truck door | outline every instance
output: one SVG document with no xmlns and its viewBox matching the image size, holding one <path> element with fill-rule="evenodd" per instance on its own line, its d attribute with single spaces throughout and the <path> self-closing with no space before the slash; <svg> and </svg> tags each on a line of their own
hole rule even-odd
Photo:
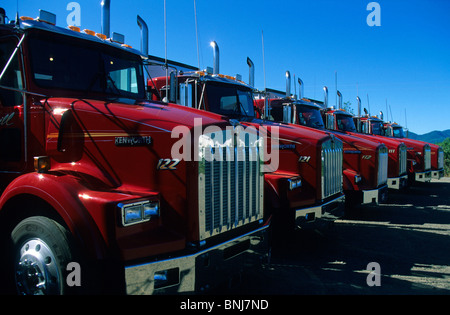
<svg viewBox="0 0 450 315">
<path fill-rule="evenodd" d="M 13 57 L 13 54 L 19 42 L 15 36 L 0 37 L 0 140 L 0 170 L 1 182 L 4 182 L 4 177 L 14 174 L 19 174 L 24 171 L 25 167 L 24 132 L 24 125 L 23 118 L 24 114 L 23 89 L 23 77 L 19 60 L 21 55 L 19 49 Z"/>
</svg>

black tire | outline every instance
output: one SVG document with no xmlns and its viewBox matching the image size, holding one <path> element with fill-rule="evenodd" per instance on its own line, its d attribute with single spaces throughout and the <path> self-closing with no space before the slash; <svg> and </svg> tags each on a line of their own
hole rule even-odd
<svg viewBox="0 0 450 315">
<path fill-rule="evenodd" d="M 70 244 L 70 234 L 64 227 L 54 220 L 41 216 L 33 216 L 25 219 L 18 223 L 11 233 L 12 247 L 12 255 L 13 259 L 10 272 L 14 272 L 14 283 L 19 294 L 36 294 L 57 295 L 68 294 L 70 288 L 66 283 L 67 273 L 66 269 L 68 264 L 73 261 L 73 256 Z"/>
</svg>

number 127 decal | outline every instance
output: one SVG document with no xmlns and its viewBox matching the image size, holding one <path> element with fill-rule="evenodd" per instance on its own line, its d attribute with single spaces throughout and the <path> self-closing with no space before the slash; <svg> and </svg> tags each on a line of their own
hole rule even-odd
<svg viewBox="0 0 450 315">
<path fill-rule="evenodd" d="M 176 170 L 176 166 L 179 164 L 180 160 L 178 159 L 160 159 L 158 162 L 157 166 L 157 170 Z"/>
</svg>

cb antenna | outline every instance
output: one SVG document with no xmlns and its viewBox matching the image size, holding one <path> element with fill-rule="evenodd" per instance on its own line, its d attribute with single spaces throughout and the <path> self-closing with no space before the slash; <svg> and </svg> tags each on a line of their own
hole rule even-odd
<svg viewBox="0 0 450 315">
<path fill-rule="evenodd" d="M 390 115 L 392 122 L 394 121 L 392 113 L 390 103 L 389 106 Z"/>
<path fill-rule="evenodd" d="M 266 84 L 266 73 L 265 64 L 264 45 L 264 40 L 263 29 L 262 32 L 262 47 L 263 65 L 263 69 L 264 75 L 263 73 L 264 79 L 264 119 L 267 119 L 268 117 L 268 99 Z"/>
<path fill-rule="evenodd" d="M 166 4 L 166 0 L 164 0 L 164 25 L 165 51 L 165 62 L 166 80 L 166 95 L 165 97 L 168 101 L 168 71 L 167 52 L 167 23 Z"/>
<path fill-rule="evenodd" d="M 200 70 L 200 64 L 199 47 L 198 29 L 197 15 L 196 2 L 196 0 L 194 0 L 194 7 L 195 25 L 196 36 L 197 52 L 198 66 L 198 70 Z"/>
</svg>

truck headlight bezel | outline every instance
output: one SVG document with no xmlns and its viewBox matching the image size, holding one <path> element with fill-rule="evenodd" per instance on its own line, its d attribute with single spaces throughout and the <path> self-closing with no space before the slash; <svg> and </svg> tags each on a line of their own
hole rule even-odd
<svg viewBox="0 0 450 315">
<path fill-rule="evenodd" d="M 150 221 L 154 217 L 158 217 L 160 208 L 159 201 L 155 200 L 145 200 L 141 201 L 126 203 L 119 203 L 118 206 L 120 210 L 121 222 L 124 227 Z"/>
<path fill-rule="evenodd" d="M 293 190 L 301 187 L 302 186 L 302 182 L 301 177 L 293 177 L 288 179 L 289 189 L 290 190 L 292 191 Z"/>
</svg>

